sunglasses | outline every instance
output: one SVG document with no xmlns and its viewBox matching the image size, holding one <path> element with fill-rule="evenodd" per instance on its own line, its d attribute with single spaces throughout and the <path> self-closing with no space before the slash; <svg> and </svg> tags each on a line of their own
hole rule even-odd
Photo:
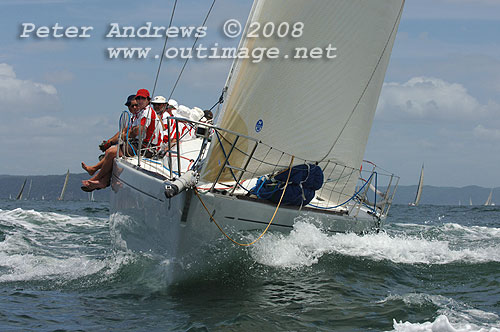
<svg viewBox="0 0 500 332">
<path fill-rule="evenodd" d="M 141 96 L 136 96 L 135 99 L 138 100 L 147 99 L 145 97 Z"/>
</svg>

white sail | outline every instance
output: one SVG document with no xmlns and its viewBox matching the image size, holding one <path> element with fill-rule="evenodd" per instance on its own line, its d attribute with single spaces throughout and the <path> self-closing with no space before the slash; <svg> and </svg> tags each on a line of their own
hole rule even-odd
<svg viewBox="0 0 500 332">
<path fill-rule="evenodd" d="M 64 198 L 65 193 L 69 177 L 69 170 L 68 168 L 66 175 L 62 190 L 61 189 L 61 193 L 58 199 L 59 200 L 63 200 Z"/>
<path fill-rule="evenodd" d="M 31 191 L 32 185 L 32 179 L 30 179 L 30 182 L 27 195 L 26 199 L 29 200 L 30 198 Z"/>
<path fill-rule="evenodd" d="M 488 197 L 484 205 L 486 206 L 490 206 L 493 205 L 492 202 L 492 197 L 493 189 L 491 189 Z"/>
<path fill-rule="evenodd" d="M 280 160 L 284 153 L 295 156 L 296 164 L 306 161 L 320 163 L 327 178 L 344 179 L 345 183 L 341 186 L 351 195 L 354 191 L 359 173 L 354 174 L 360 167 L 402 11 L 404 0 L 256 0 L 246 26 L 246 36 L 257 23 L 263 26 L 272 22 L 276 28 L 283 22 L 288 22 L 291 30 L 296 22 L 304 23 L 301 37 L 244 38 L 239 46 L 253 50 L 259 48 L 279 48 L 280 56 L 289 55 L 288 59 L 266 59 L 254 64 L 251 59 L 238 59 L 234 62 L 228 81 L 226 99 L 217 123 L 220 127 L 254 138 L 273 149 L 275 156 L 269 156 L 269 149 L 257 149 L 254 155 L 255 159 L 274 158 L 274 162 L 287 166 L 290 158 Z M 214 181 L 217 167 L 223 160 L 224 154 L 213 139 L 208 161 L 201 178 L 207 181 Z M 326 48 L 336 48 L 335 58 L 310 59 L 292 59 L 297 48 L 310 49 L 321 47 L 325 53 Z M 231 165 L 241 167 L 254 146 L 248 142 L 239 142 L 237 149 L 241 153 L 232 155 Z M 254 164 L 248 165 L 250 172 L 255 176 L 271 173 L 275 168 L 272 164 Z M 336 167 L 337 164 L 348 167 L 349 171 Z M 225 178 L 221 179 L 231 179 L 227 172 Z"/>
<path fill-rule="evenodd" d="M 419 203 L 421 198 L 423 188 L 424 174 L 424 165 L 422 165 L 419 181 L 417 189 L 414 203 L 411 205 L 416 206 L 418 206 Z"/>
</svg>

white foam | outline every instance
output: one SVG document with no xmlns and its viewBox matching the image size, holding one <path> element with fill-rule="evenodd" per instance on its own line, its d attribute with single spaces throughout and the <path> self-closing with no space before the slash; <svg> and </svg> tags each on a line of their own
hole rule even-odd
<svg viewBox="0 0 500 332">
<path fill-rule="evenodd" d="M 496 245 L 479 248 L 475 247 L 469 248 L 451 249 L 448 241 L 426 239 L 421 236 L 409 236 L 405 234 L 391 235 L 384 233 L 360 236 L 355 234 L 339 234 L 329 235 L 308 221 L 299 221 L 294 224 L 294 228 L 289 235 L 275 234 L 268 234 L 249 250 L 252 256 L 257 262 L 265 265 L 289 268 L 294 268 L 302 266 L 309 266 L 317 263 L 319 258 L 326 254 L 340 254 L 348 256 L 369 258 L 375 260 L 388 260 L 396 263 L 417 264 L 447 264 L 453 262 L 465 262 L 472 263 L 500 261 L 500 247 Z"/>
<path fill-rule="evenodd" d="M 393 320 L 394 331 L 399 332 L 500 332 L 500 326 L 494 326 L 482 327 L 466 322 L 461 322 L 451 323 L 446 315 L 439 315 L 433 322 L 415 323 L 405 322 Z"/>
<path fill-rule="evenodd" d="M 399 321 L 393 320 L 394 331 L 401 332 L 423 332 L 427 331 L 431 332 L 470 332 L 475 331 L 488 332 L 500 332 L 499 317 L 497 314 L 472 308 L 467 304 L 439 295 L 433 295 L 418 293 L 411 293 L 403 295 L 390 295 L 379 303 L 384 303 L 392 301 L 403 301 L 407 306 L 416 305 L 421 306 L 430 303 L 439 308 L 437 312 L 438 316 L 433 322 L 416 323 Z"/>
<path fill-rule="evenodd" d="M 106 273 L 117 269 L 122 263 L 114 257 L 97 258 L 91 254 L 85 254 L 89 247 L 105 250 L 93 242 L 97 232 L 107 232 L 106 219 L 67 215 L 49 212 L 40 212 L 17 208 L 9 211 L 0 210 L 0 219 L 2 223 L 15 227 L 5 232 L 5 239 L 0 242 L 0 267 L 3 271 L 0 275 L 0 282 L 56 279 L 70 280 L 94 274 L 101 271 Z M 91 227 L 94 232 L 75 232 L 75 227 L 87 229 Z"/>
</svg>

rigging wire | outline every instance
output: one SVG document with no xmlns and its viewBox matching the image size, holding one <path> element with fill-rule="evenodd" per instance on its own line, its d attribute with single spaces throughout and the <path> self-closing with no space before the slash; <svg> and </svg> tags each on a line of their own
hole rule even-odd
<svg viewBox="0 0 500 332">
<path fill-rule="evenodd" d="M 182 75 L 189 60 L 189 57 L 187 57 L 182 68 L 174 85 L 168 99 L 171 99 L 174 92 Z M 205 26 L 207 20 L 215 4 L 216 0 L 213 0 L 212 4 L 209 9 L 205 18 L 201 26 Z M 199 38 L 199 36 L 197 36 L 191 48 L 191 54 Z"/>
<path fill-rule="evenodd" d="M 155 80 L 154 85 L 152 92 L 152 95 L 153 97 L 156 89 L 157 83 L 159 76 L 165 52 L 168 39 L 168 33 L 166 33 L 165 41 L 161 55 L 159 64 Z M 169 30 L 172 24 L 175 11 L 177 4 L 177 0 L 175 0 L 168 28 L 166 31 L 170 31 Z"/>
</svg>

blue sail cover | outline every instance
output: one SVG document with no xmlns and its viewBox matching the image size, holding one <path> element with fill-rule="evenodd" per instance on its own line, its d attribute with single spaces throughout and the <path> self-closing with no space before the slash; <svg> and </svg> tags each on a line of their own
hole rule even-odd
<svg viewBox="0 0 500 332">
<path fill-rule="evenodd" d="M 324 179 L 323 172 L 319 166 L 311 164 L 295 165 L 291 170 L 289 182 L 283 199 L 282 204 L 287 205 L 299 206 L 306 205 L 313 199 L 316 191 L 322 187 Z M 254 194 L 263 199 L 267 199 L 277 204 L 281 197 L 289 173 L 288 169 L 270 179 L 260 178 L 255 187 L 251 189 L 250 193 Z"/>
</svg>

